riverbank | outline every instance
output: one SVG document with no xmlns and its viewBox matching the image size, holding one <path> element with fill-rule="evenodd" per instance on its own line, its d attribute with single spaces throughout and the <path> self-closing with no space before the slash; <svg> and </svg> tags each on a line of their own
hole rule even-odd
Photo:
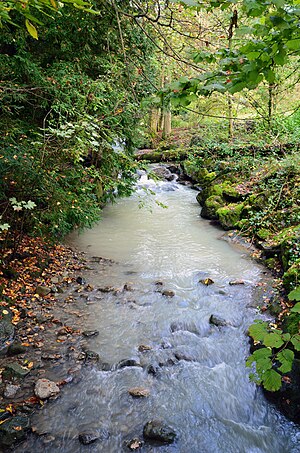
<svg viewBox="0 0 300 453">
<path fill-rule="evenodd" d="M 2 267 L 0 276 L 1 298 L 0 339 L 1 343 L 0 358 L 1 363 L 0 398 L 0 441 L 3 451 L 7 451 L 17 443 L 26 438 L 27 433 L 35 430 L 31 423 L 31 415 L 50 400 L 57 398 L 63 386 L 75 379 L 85 357 L 82 347 L 86 333 L 82 331 L 83 318 L 87 315 L 86 307 L 82 302 L 82 296 L 87 297 L 88 290 L 81 275 L 87 264 L 83 255 L 61 245 L 51 245 L 39 238 L 24 237 L 15 258 L 6 267 Z"/>
</svg>

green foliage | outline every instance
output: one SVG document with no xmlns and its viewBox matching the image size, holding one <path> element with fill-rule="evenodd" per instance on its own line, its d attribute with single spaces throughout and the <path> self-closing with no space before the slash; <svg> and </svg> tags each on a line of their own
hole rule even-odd
<svg viewBox="0 0 300 453">
<path fill-rule="evenodd" d="M 247 358 L 246 365 L 249 367 L 254 367 L 255 372 L 250 374 L 250 379 L 257 383 L 262 385 L 267 391 L 278 391 L 281 387 L 282 376 L 288 373 L 292 370 L 293 363 L 295 356 L 294 350 L 300 351 L 300 335 L 296 334 L 292 335 L 285 333 L 281 330 L 270 326 L 267 322 L 260 320 L 256 320 L 249 328 L 249 333 L 255 344 L 259 345 L 259 349 L 257 349 Z"/>
<path fill-rule="evenodd" d="M 290 301 L 300 301 L 300 286 L 299 286 L 296 288 L 288 294 L 288 297 Z M 296 304 L 293 308 L 295 308 L 291 311 L 297 311 L 294 309 L 298 306 L 300 306 L 300 304 Z"/>
</svg>

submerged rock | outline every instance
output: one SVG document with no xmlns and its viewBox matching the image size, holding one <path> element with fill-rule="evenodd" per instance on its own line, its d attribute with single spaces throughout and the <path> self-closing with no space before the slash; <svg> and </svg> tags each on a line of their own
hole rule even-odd
<svg viewBox="0 0 300 453">
<path fill-rule="evenodd" d="M 171 322 L 170 329 L 172 333 L 179 331 L 186 331 L 194 334 L 199 335 L 199 330 L 195 324 L 194 322 L 176 321 L 172 323 Z"/>
<path fill-rule="evenodd" d="M 243 285 L 246 283 L 242 280 L 236 280 L 234 281 L 230 281 L 229 284 L 231 286 Z"/>
<path fill-rule="evenodd" d="M 146 439 L 155 440 L 163 443 L 167 443 L 170 444 L 174 442 L 177 436 L 176 432 L 162 421 L 158 420 L 154 420 L 147 422 L 143 430 L 143 434 Z"/>
<path fill-rule="evenodd" d="M 38 380 L 35 385 L 34 392 L 35 394 L 39 399 L 44 400 L 50 397 L 57 395 L 60 391 L 60 390 L 56 383 L 47 379 L 42 378 L 44 379 L 38 379 Z"/>
<path fill-rule="evenodd" d="M 85 351 L 84 352 L 84 359 L 86 362 L 93 361 L 98 362 L 100 358 L 99 354 L 91 350 L 87 350 Z"/>
<path fill-rule="evenodd" d="M 97 441 L 105 440 L 109 438 L 110 435 L 108 431 L 104 429 L 97 429 L 93 430 L 91 429 L 83 432 L 78 435 L 78 438 L 80 442 L 84 445 L 88 445 Z"/>
<path fill-rule="evenodd" d="M 11 447 L 15 442 L 19 442 L 23 440 L 26 436 L 26 435 L 30 428 L 30 422 L 28 416 L 16 416 L 3 422 L 0 426 L 0 445 L 6 447 Z"/>
<path fill-rule="evenodd" d="M 83 277 L 79 276 L 76 278 L 76 282 L 81 285 L 85 285 L 86 283 L 86 281 Z"/>
<path fill-rule="evenodd" d="M 16 362 L 7 365 L 2 373 L 3 378 L 6 379 L 22 379 L 31 371 L 21 366 Z"/>
</svg>

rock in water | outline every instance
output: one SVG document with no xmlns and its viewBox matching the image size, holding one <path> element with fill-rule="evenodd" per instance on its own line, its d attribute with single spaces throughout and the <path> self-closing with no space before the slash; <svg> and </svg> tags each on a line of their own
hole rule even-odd
<svg viewBox="0 0 300 453">
<path fill-rule="evenodd" d="M 147 397 L 150 395 L 150 391 L 148 389 L 141 387 L 135 387 L 130 389 L 129 388 L 128 392 L 131 396 L 139 398 L 146 397 Z"/>
<path fill-rule="evenodd" d="M 176 432 L 162 421 L 158 420 L 154 420 L 147 422 L 143 430 L 143 434 L 146 439 L 155 440 L 163 443 L 167 443 L 170 444 L 174 442 L 177 436 Z"/>
<path fill-rule="evenodd" d="M 0 424 L 0 446 L 8 447 L 12 446 L 15 442 L 19 442 L 25 438 L 26 434 L 30 427 L 29 417 L 24 416 L 16 416 L 9 419 Z"/>
<path fill-rule="evenodd" d="M 137 438 L 134 438 L 131 440 L 126 444 L 128 448 L 132 451 L 136 451 L 137 450 L 143 446 L 144 442 Z"/>
<path fill-rule="evenodd" d="M 236 280 L 234 281 L 230 281 L 229 284 L 230 286 L 243 285 L 246 283 L 242 280 Z"/>
<path fill-rule="evenodd" d="M 226 320 L 222 318 L 212 314 L 210 317 L 209 322 L 211 324 L 219 327 L 222 326 L 228 326 L 229 324 Z"/>
<path fill-rule="evenodd" d="M 86 330 L 88 331 L 84 331 L 82 332 L 83 336 L 87 337 L 91 337 L 99 335 L 99 331 L 95 330 Z"/>
<path fill-rule="evenodd" d="M 52 396 L 53 396 L 57 395 L 60 391 L 60 390 L 56 383 L 47 379 L 38 379 L 38 380 L 35 385 L 35 389 L 34 390 L 35 394 L 39 399 L 44 400 Z"/>
<path fill-rule="evenodd" d="M 199 283 L 202 283 L 204 285 L 209 286 L 215 283 L 214 282 L 211 278 L 207 278 L 205 279 L 201 279 L 200 278 Z"/>
<path fill-rule="evenodd" d="M 164 290 L 162 293 L 163 296 L 168 297 L 173 297 L 175 296 L 175 292 L 171 290 Z"/>
<path fill-rule="evenodd" d="M 78 438 L 80 442 L 84 445 L 88 445 L 97 441 L 98 440 L 104 440 L 108 439 L 110 435 L 109 432 L 104 429 L 98 430 L 100 429 L 97 429 L 93 430 L 87 430 L 79 434 Z"/>
</svg>

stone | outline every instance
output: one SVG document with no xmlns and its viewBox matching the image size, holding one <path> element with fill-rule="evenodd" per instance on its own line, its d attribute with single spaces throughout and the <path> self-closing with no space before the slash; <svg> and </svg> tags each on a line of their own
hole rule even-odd
<svg viewBox="0 0 300 453">
<path fill-rule="evenodd" d="M 14 335 L 14 328 L 10 321 L 11 320 L 1 319 L 0 322 L 0 351 L 4 348 L 6 353 L 7 343 L 8 342 L 12 341 L 12 339 Z"/>
<path fill-rule="evenodd" d="M 100 358 L 99 354 L 91 350 L 87 350 L 83 353 L 85 354 L 84 359 L 86 362 L 89 361 L 94 361 L 96 362 L 100 360 Z"/>
<path fill-rule="evenodd" d="M 181 321 L 176 321 L 172 323 L 171 322 L 170 328 L 171 332 L 184 331 L 186 331 L 192 333 L 196 335 L 199 335 L 199 331 L 196 325 L 193 321 L 189 322 Z"/>
<path fill-rule="evenodd" d="M 134 290 L 133 285 L 133 283 L 132 282 L 128 282 L 124 284 L 123 290 L 126 291 L 132 291 Z"/>
<path fill-rule="evenodd" d="M 44 400 L 50 397 L 57 395 L 60 391 L 60 390 L 56 383 L 47 379 L 43 378 L 44 379 L 38 379 L 38 380 L 35 385 L 34 392 L 37 397 L 42 400 Z"/>
<path fill-rule="evenodd" d="M 164 290 L 163 292 L 162 290 L 162 295 L 166 297 L 173 297 L 175 296 L 175 292 L 171 290 Z"/>
<path fill-rule="evenodd" d="M 6 386 L 3 394 L 5 398 L 14 398 L 19 389 L 20 389 L 20 385 L 7 384 Z"/>
<path fill-rule="evenodd" d="M 138 398 L 148 397 L 150 394 L 150 390 L 147 389 L 142 387 L 136 387 L 129 389 L 128 392 L 131 396 Z"/>
<path fill-rule="evenodd" d="M 155 440 L 164 443 L 170 444 L 174 442 L 177 436 L 176 432 L 162 421 L 158 420 L 153 420 L 148 422 L 147 422 L 145 426 L 144 425 L 143 434 L 144 438 L 152 440 Z"/>
<path fill-rule="evenodd" d="M 24 347 L 21 343 L 12 343 L 9 347 L 7 352 L 8 356 L 13 356 L 25 353 L 27 349 L 25 345 Z"/>
<path fill-rule="evenodd" d="M 210 317 L 209 322 L 211 324 L 217 326 L 217 327 L 228 326 L 229 323 L 224 319 L 216 315 L 212 314 Z"/>
<path fill-rule="evenodd" d="M 132 451 L 138 450 L 140 448 L 144 445 L 144 442 L 141 440 L 137 438 L 134 438 L 127 442 L 126 446 Z"/>
<path fill-rule="evenodd" d="M 0 445 L 6 447 L 11 447 L 14 443 L 19 442 L 25 439 L 26 435 L 30 428 L 30 422 L 28 416 L 16 416 L 5 421 L 0 425 Z"/>
<path fill-rule="evenodd" d="M 55 284 L 55 285 L 59 283 L 60 279 L 58 277 L 54 276 L 55 277 L 51 277 L 51 283 Z"/>
<path fill-rule="evenodd" d="M 123 368 L 126 367 L 141 367 L 141 363 L 134 359 L 123 359 L 125 360 L 121 360 L 117 365 L 117 369 Z"/>
<path fill-rule="evenodd" d="M 97 288 L 99 289 L 97 290 L 105 293 L 112 292 L 116 290 L 117 289 L 112 286 L 106 286 L 104 287 Z"/>
<path fill-rule="evenodd" d="M 81 285 L 85 285 L 86 283 L 86 281 L 83 277 L 79 276 L 76 278 L 76 282 Z"/>
<path fill-rule="evenodd" d="M 199 283 L 202 283 L 204 285 L 209 286 L 215 283 L 214 282 L 211 278 L 207 278 L 205 279 L 201 279 L 200 278 Z"/>
<path fill-rule="evenodd" d="M 21 379 L 25 377 L 30 371 L 28 369 L 21 366 L 16 362 L 7 365 L 2 373 L 3 378 L 6 379 Z"/>
<path fill-rule="evenodd" d="M 38 286 L 37 285 L 35 293 L 42 297 L 46 296 L 51 293 L 51 288 L 50 288 L 43 286 Z"/>
<path fill-rule="evenodd" d="M 234 280 L 236 281 L 231 281 L 230 280 L 229 285 L 233 286 L 240 285 L 244 285 L 245 283 L 244 281 L 240 280 Z"/>
<path fill-rule="evenodd" d="M 160 178 L 169 181 L 171 181 L 175 179 L 175 175 L 171 173 L 169 169 L 165 167 L 158 167 L 153 169 L 152 168 L 152 172 Z"/>
<path fill-rule="evenodd" d="M 99 331 L 95 330 L 86 330 L 88 331 L 83 331 L 82 334 L 83 336 L 88 337 L 93 337 L 99 335 Z"/>
<path fill-rule="evenodd" d="M 139 345 L 138 350 L 138 351 L 143 353 L 148 351 L 152 350 L 152 347 L 147 345 L 141 344 L 143 345 Z"/>
<path fill-rule="evenodd" d="M 80 433 L 78 437 L 79 441 L 84 445 L 88 445 L 97 441 L 101 441 L 108 439 L 110 435 L 108 431 L 104 429 L 99 429 L 91 430 L 93 429 L 89 429 L 85 431 Z"/>
</svg>

